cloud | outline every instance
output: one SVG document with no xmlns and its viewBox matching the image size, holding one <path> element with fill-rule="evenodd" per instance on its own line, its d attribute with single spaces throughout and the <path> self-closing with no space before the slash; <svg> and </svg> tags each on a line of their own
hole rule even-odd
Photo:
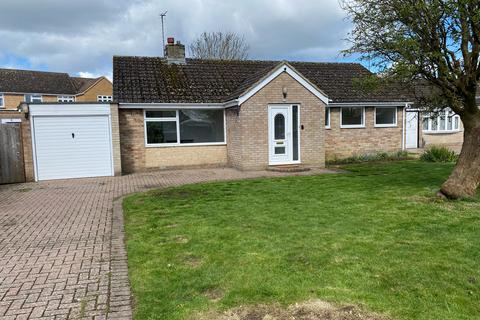
<svg viewBox="0 0 480 320">
<path fill-rule="evenodd" d="M 205 0 L 89 0 L 75 1 L 53 0 L 2 0 L 0 12 L 0 65 L 16 65 L 67 72 L 74 74 L 81 72 L 111 76 L 112 55 L 137 55 L 158 56 L 162 54 L 160 12 L 168 10 L 166 21 L 166 36 L 172 36 L 187 44 L 204 31 L 233 31 L 243 35 L 250 46 L 250 59 L 287 59 L 292 60 L 331 61 L 339 59 L 337 54 L 345 45 L 343 39 L 350 27 L 344 19 L 344 14 L 338 4 L 338 0 L 311 1 L 305 0 L 249 0 L 239 1 Z"/>
</svg>

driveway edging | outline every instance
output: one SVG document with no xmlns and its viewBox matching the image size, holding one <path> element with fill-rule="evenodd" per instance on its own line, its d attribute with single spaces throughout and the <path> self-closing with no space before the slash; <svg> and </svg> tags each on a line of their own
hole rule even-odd
<svg viewBox="0 0 480 320">
<path fill-rule="evenodd" d="M 125 245 L 124 220 L 123 215 L 123 201 L 127 194 L 113 201 L 112 216 L 111 254 L 111 265 L 109 277 L 109 293 L 107 305 L 108 319 L 128 320 L 132 319 L 133 315 L 131 288 L 128 276 L 128 263 Z"/>
</svg>

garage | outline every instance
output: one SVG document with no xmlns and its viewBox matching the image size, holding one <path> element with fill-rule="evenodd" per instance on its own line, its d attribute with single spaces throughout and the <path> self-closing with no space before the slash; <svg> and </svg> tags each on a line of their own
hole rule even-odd
<svg viewBox="0 0 480 320">
<path fill-rule="evenodd" d="M 30 105 L 34 165 L 36 180 L 45 180 L 110 176 L 114 175 L 112 149 L 111 118 L 109 105 L 95 104 L 46 104 Z"/>
</svg>

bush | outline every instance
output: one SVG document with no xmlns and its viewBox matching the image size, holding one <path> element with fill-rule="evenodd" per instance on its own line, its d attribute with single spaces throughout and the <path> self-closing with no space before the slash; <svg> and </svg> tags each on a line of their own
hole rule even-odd
<svg viewBox="0 0 480 320">
<path fill-rule="evenodd" d="M 336 158 L 326 162 L 329 164 L 337 165 L 340 164 L 349 164 L 356 163 L 386 161 L 393 161 L 404 160 L 409 159 L 409 154 L 405 151 L 400 151 L 392 153 L 383 152 L 373 153 L 368 153 L 340 159 Z"/>
<path fill-rule="evenodd" d="M 420 160 L 426 162 L 444 162 L 442 163 L 456 162 L 458 158 L 458 155 L 453 151 L 445 147 L 444 147 L 433 146 L 428 149 L 420 156 Z"/>
</svg>

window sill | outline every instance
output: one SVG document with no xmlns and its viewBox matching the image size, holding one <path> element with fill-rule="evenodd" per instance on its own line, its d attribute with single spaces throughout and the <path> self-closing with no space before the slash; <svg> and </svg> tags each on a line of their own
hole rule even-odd
<svg viewBox="0 0 480 320">
<path fill-rule="evenodd" d="M 381 125 L 383 124 L 377 125 L 377 124 L 373 126 L 376 128 L 394 128 L 399 126 L 396 124 L 387 124 Z"/>
<path fill-rule="evenodd" d="M 452 134 L 459 133 L 462 131 L 460 130 L 448 130 L 438 131 L 425 131 L 424 129 L 423 134 L 430 135 L 448 134 Z"/>
<path fill-rule="evenodd" d="M 194 147 L 199 146 L 197 147 L 206 146 L 225 146 L 227 142 L 221 142 L 217 143 L 186 143 L 180 144 L 176 143 L 156 144 L 146 144 L 145 147 L 148 148 L 162 148 L 181 147 Z"/>
<path fill-rule="evenodd" d="M 341 125 L 340 128 L 345 129 L 364 129 L 366 128 L 365 125 Z"/>
</svg>

